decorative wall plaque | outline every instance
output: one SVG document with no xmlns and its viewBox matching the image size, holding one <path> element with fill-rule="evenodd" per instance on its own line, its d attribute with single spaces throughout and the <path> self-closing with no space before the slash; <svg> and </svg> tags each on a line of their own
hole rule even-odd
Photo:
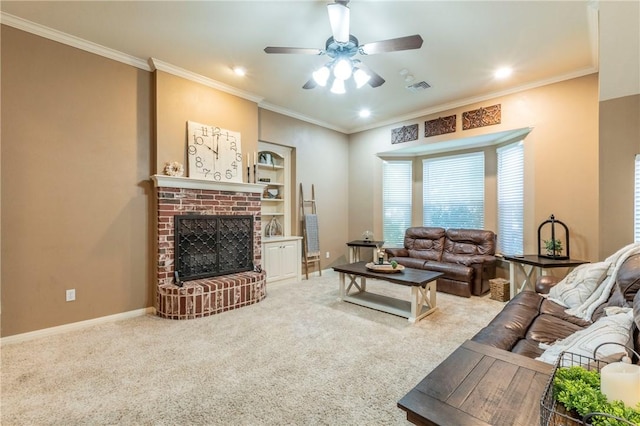
<svg viewBox="0 0 640 426">
<path fill-rule="evenodd" d="M 394 144 L 406 142 L 416 140 L 418 139 L 418 124 L 413 125 L 405 126 L 391 130 L 391 143 Z"/>
<path fill-rule="evenodd" d="M 436 119 L 425 121 L 425 137 L 435 136 L 443 134 L 452 133 L 456 132 L 456 115 L 453 115 L 445 117 L 440 117 Z"/>
<path fill-rule="evenodd" d="M 501 124 L 501 104 L 497 104 L 489 107 L 476 109 L 471 111 L 463 112 L 462 121 L 463 130 L 465 130 L 497 124 Z"/>
</svg>

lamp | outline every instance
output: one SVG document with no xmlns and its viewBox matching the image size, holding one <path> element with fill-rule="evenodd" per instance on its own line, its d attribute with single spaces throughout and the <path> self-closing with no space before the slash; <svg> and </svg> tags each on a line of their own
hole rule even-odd
<svg viewBox="0 0 640 426">
<path fill-rule="evenodd" d="M 357 68 L 354 73 L 353 76 L 356 83 L 356 88 L 360 88 L 366 84 L 371 78 L 371 76 L 363 70 L 359 68 Z"/>
<path fill-rule="evenodd" d="M 350 59 L 345 58 L 338 59 L 333 68 L 333 73 L 336 79 L 343 80 L 348 80 L 352 76 L 353 70 L 353 65 Z"/>
<path fill-rule="evenodd" d="M 323 66 L 323 67 L 315 71 L 312 75 L 314 79 L 317 84 L 323 87 L 327 84 L 328 79 L 330 75 L 330 71 L 328 67 L 327 66 Z"/>
<path fill-rule="evenodd" d="M 331 92 L 337 94 L 342 94 L 346 93 L 344 80 L 343 80 L 336 78 L 333 82 L 331 89 Z"/>
<path fill-rule="evenodd" d="M 361 88 L 371 80 L 371 75 L 360 66 L 360 60 L 353 60 L 348 57 L 343 56 L 339 56 L 312 73 L 312 77 L 316 84 L 323 87 L 330 83 L 332 93 L 341 94 L 346 93 L 346 87 L 345 82 L 352 78 L 356 87 Z"/>
</svg>

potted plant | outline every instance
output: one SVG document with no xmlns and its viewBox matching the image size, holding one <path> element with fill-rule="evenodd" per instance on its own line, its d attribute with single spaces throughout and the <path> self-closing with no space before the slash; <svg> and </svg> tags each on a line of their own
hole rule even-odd
<svg viewBox="0 0 640 426">
<path fill-rule="evenodd" d="M 557 239 L 552 239 L 548 240 L 543 241 L 546 252 L 548 256 L 554 256 L 559 255 L 561 254 L 563 250 L 562 241 L 561 241 Z"/>
</svg>

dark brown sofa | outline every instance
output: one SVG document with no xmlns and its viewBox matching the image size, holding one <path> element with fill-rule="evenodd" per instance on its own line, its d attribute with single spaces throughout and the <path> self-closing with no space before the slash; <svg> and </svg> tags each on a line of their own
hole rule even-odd
<svg viewBox="0 0 640 426">
<path fill-rule="evenodd" d="M 489 279 L 494 278 L 496 269 L 495 246 L 495 235 L 492 231 L 469 229 L 447 229 L 436 227 L 411 227 L 405 231 L 404 248 L 384 248 L 390 260 L 394 260 L 406 267 L 440 272 L 445 274 L 437 280 L 437 290 L 443 292 L 465 297 L 473 295 L 481 295 L 489 291 Z"/>
<path fill-rule="evenodd" d="M 471 340 L 532 358 L 540 356 L 544 351 L 539 346 L 540 342 L 548 344 L 567 337 L 577 331 L 587 327 L 592 323 L 564 313 L 565 307 L 544 298 L 539 292 L 544 293 L 557 282 L 557 278 L 547 276 L 538 279 L 536 291 L 525 291 L 516 295 L 490 323 L 476 334 Z M 594 311 L 591 318 L 594 322 L 604 314 L 604 308 L 616 306 L 625 307 L 633 307 L 634 325 L 631 335 L 629 345 L 633 345 L 635 350 L 640 353 L 640 340 L 638 336 L 638 326 L 640 326 L 640 297 L 638 293 L 640 286 L 640 253 L 627 258 L 618 269 L 613 286 L 608 299 Z"/>
</svg>

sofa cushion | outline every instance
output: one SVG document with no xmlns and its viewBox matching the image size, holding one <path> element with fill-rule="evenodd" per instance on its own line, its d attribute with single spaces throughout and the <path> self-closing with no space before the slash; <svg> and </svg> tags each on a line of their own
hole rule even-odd
<svg viewBox="0 0 640 426">
<path fill-rule="evenodd" d="M 413 257 L 426 260 L 439 260 L 441 259 L 445 236 L 445 232 L 444 228 L 434 227 L 411 227 L 406 230 L 404 240 L 404 246 L 407 250 L 410 257 Z"/>
<path fill-rule="evenodd" d="M 619 343 L 615 345 L 605 345 L 598 348 L 597 354 L 596 358 L 609 362 L 620 360 L 626 353 L 623 346 L 628 342 L 633 322 L 633 311 L 629 308 L 613 308 L 616 309 L 626 309 L 626 311 L 603 317 L 587 328 L 578 331 L 550 346 L 537 360 L 553 364 L 557 359 L 561 352 L 569 352 L 588 357 L 593 357 L 594 350 L 602 343 Z"/>
<path fill-rule="evenodd" d="M 408 268 L 419 269 L 424 269 L 424 264 L 427 262 L 423 259 L 408 257 L 393 257 L 389 260 L 394 260 L 400 264 Z"/>
<path fill-rule="evenodd" d="M 602 282 L 606 276 L 611 264 L 604 262 L 598 262 L 596 263 L 588 263 L 580 265 L 570 272 L 556 285 L 551 288 L 549 292 L 549 299 L 569 308 L 580 306 L 594 291 Z"/>
<path fill-rule="evenodd" d="M 585 327 L 561 319 L 555 316 L 547 314 L 541 314 L 533 321 L 526 333 L 525 339 L 548 344 L 551 344 L 559 340 L 565 339 L 572 334 L 585 328 Z"/>
<path fill-rule="evenodd" d="M 522 339 L 517 342 L 517 344 L 512 348 L 511 352 L 515 353 L 531 358 L 535 358 L 541 355 L 545 351 L 540 348 L 538 342 L 526 339 Z"/>
<path fill-rule="evenodd" d="M 477 333 L 471 340 L 509 351 L 517 344 L 519 340 L 524 339 L 529 327 L 539 314 L 540 306 L 543 300 L 541 296 L 531 291 L 524 291 L 517 294 L 510 302 L 506 304 L 502 311 L 498 313 L 489 324 Z"/>
<path fill-rule="evenodd" d="M 540 309 L 540 314 L 545 314 L 553 316 L 559 319 L 579 326 L 585 328 L 589 326 L 591 322 L 575 316 L 566 313 L 566 308 L 554 302 L 547 299 L 544 299 L 541 304 Z"/>
<path fill-rule="evenodd" d="M 423 268 L 434 272 L 439 272 L 443 273 L 445 277 L 458 281 L 465 282 L 471 281 L 473 273 L 473 269 L 465 265 L 448 263 L 433 261 L 428 261 L 424 264 Z"/>
<path fill-rule="evenodd" d="M 446 236 L 442 258 L 442 262 L 458 263 L 467 265 L 485 260 L 485 256 L 493 256 L 495 253 L 495 235 L 492 231 L 472 229 L 447 229 Z M 480 256 L 480 259 L 474 259 L 475 256 Z"/>
<path fill-rule="evenodd" d="M 635 254 L 626 259 L 619 269 L 616 278 L 616 286 L 627 301 L 631 303 L 640 289 L 640 275 L 638 272 L 640 269 L 640 254 Z"/>
</svg>

